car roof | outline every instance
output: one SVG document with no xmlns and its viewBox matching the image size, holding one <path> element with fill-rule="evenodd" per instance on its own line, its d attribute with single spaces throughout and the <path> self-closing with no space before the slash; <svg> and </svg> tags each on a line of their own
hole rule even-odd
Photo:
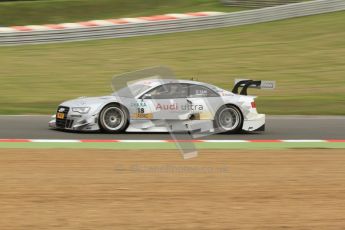
<svg viewBox="0 0 345 230">
<path fill-rule="evenodd" d="M 147 85 L 153 87 L 159 86 L 159 85 L 172 83 L 189 84 L 193 84 L 206 86 L 211 87 L 216 87 L 210 84 L 196 81 L 190 80 L 171 79 L 146 79 L 144 80 L 140 80 L 132 83 L 135 84 L 140 84 Z"/>
</svg>

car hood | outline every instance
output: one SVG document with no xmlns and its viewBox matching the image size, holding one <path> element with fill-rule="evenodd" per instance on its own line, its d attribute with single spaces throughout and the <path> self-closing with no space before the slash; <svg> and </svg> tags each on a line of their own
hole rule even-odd
<svg viewBox="0 0 345 230">
<path fill-rule="evenodd" d="M 118 101 L 116 96 L 101 96 L 99 97 L 82 97 L 75 99 L 66 101 L 61 104 L 62 106 L 73 107 L 89 107 L 98 106 L 103 104 L 109 102 L 109 101 L 114 102 Z"/>
</svg>

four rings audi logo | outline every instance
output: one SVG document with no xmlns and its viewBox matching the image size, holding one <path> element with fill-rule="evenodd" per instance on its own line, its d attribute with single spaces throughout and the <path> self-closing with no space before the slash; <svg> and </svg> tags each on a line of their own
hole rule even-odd
<svg viewBox="0 0 345 230">
<path fill-rule="evenodd" d="M 64 112 L 65 110 L 65 108 L 61 108 L 57 111 L 60 112 Z"/>
</svg>

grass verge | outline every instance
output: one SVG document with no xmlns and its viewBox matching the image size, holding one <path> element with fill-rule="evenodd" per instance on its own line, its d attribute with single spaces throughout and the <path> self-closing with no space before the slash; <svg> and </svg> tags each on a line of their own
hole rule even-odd
<svg viewBox="0 0 345 230">
<path fill-rule="evenodd" d="M 197 77 L 199 81 L 212 83 L 231 90 L 234 78 L 243 77 L 277 81 L 278 88 L 273 91 L 250 90 L 252 94 L 260 96 L 257 101 L 259 112 L 274 114 L 317 114 L 340 115 L 345 114 L 345 39 L 345 12 L 334 13 L 238 27 L 151 36 L 58 44 L 32 45 L 13 47 L 0 47 L 0 114 L 49 114 L 55 111 L 56 105 L 65 100 L 86 95 L 91 96 L 111 94 L 110 82 L 113 75 L 157 65 L 166 65 L 174 69 L 180 78 Z"/>
</svg>

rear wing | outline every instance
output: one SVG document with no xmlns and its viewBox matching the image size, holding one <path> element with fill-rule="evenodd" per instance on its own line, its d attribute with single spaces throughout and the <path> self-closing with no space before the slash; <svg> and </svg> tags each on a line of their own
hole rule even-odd
<svg viewBox="0 0 345 230">
<path fill-rule="evenodd" d="M 232 93 L 242 95 L 247 95 L 247 90 L 248 88 L 265 89 L 274 89 L 276 85 L 275 81 L 265 81 L 261 80 L 235 79 L 235 83 Z M 239 91 L 240 88 L 242 88 L 240 92 L 239 94 Z"/>
</svg>

